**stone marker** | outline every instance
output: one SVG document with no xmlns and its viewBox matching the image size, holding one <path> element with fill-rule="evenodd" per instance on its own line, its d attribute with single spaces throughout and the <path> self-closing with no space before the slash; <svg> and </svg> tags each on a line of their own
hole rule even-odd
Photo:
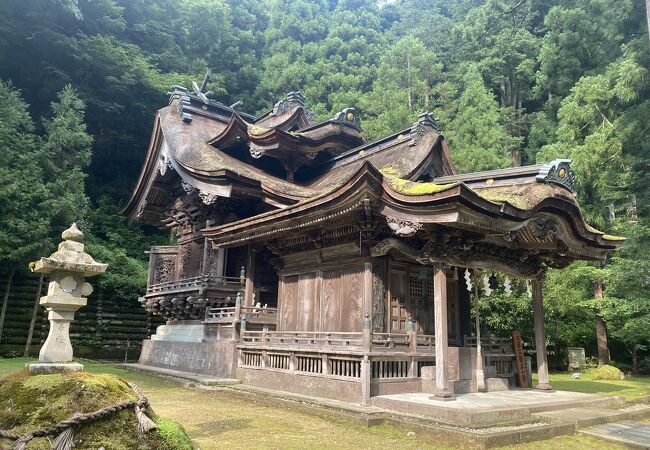
<svg viewBox="0 0 650 450">
<path fill-rule="evenodd" d="M 50 256 L 30 264 L 30 269 L 34 272 L 51 275 L 47 295 L 40 298 L 40 303 L 48 312 L 48 318 L 50 323 L 49 334 L 39 354 L 39 363 L 27 364 L 31 373 L 43 373 L 77 371 L 83 370 L 83 365 L 76 363 L 72 363 L 73 351 L 69 336 L 69 328 L 76 311 L 87 304 L 86 297 L 92 293 L 92 286 L 83 278 L 101 274 L 106 270 L 107 264 L 97 263 L 91 256 L 84 252 L 83 234 L 73 222 L 71 227 L 62 233 L 63 242 L 59 244 L 57 251 Z"/>
</svg>

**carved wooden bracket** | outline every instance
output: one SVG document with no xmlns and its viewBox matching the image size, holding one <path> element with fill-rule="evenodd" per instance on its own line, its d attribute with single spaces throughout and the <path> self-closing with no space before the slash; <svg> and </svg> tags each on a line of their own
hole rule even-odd
<svg viewBox="0 0 650 450">
<path fill-rule="evenodd" d="M 387 223 L 390 228 L 397 236 L 404 237 L 409 237 L 414 235 L 422 228 L 422 224 L 410 220 L 386 216 Z"/>
</svg>

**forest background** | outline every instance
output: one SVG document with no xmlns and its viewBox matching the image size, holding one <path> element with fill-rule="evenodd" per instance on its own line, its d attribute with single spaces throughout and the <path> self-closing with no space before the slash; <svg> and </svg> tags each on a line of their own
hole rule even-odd
<svg viewBox="0 0 650 450">
<path fill-rule="evenodd" d="M 243 110 L 259 114 L 292 90 L 302 90 L 318 119 L 326 119 L 349 105 L 360 110 L 365 136 L 371 140 L 408 126 L 426 109 L 439 117 L 458 170 L 464 172 L 571 158 L 577 177 L 577 195 L 587 220 L 599 229 L 628 238 L 626 244 L 602 264 L 577 263 L 564 270 L 549 270 L 545 285 L 549 347 L 555 367 L 566 367 L 566 346 L 582 346 L 603 364 L 611 358 L 623 369 L 650 373 L 650 312 L 650 157 L 650 112 L 649 43 L 644 0 L 398 0 L 394 2 L 344 0 L 2 0 L 0 6 L 0 272 L 5 285 L 0 323 L 0 340 L 12 279 L 26 272 L 27 262 L 52 250 L 62 230 L 75 220 L 88 236 L 88 251 L 111 268 L 97 283 L 101 291 L 122 303 L 135 303 L 145 288 L 147 247 L 170 240 L 167 232 L 129 224 L 119 211 L 131 193 L 143 161 L 156 110 L 166 105 L 168 88 L 201 80 L 207 68 L 212 69 L 212 98 L 228 105 L 242 100 Z M 516 328 L 532 343 L 532 307 L 524 283 L 518 283 L 510 297 L 493 277 L 494 293 L 481 301 L 481 314 L 490 334 L 507 336 Z"/>
</svg>

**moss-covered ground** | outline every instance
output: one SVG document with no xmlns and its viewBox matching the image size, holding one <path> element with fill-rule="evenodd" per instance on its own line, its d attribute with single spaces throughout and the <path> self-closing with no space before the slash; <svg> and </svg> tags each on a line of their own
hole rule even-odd
<svg viewBox="0 0 650 450">
<path fill-rule="evenodd" d="M 358 422 L 319 413 L 312 409 L 306 409 L 290 401 L 278 407 L 278 401 L 225 390 L 208 390 L 193 388 L 147 375 L 129 372 L 109 365 L 86 361 L 82 361 L 89 373 L 113 374 L 138 384 L 148 397 L 157 414 L 180 423 L 194 442 L 195 448 L 206 450 L 221 448 L 240 449 L 272 448 L 277 449 L 341 449 L 366 448 L 435 449 L 446 448 L 434 436 L 414 430 L 387 425 L 375 426 L 369 428 Z M 552 374 L 551 379 L 557 388 L 585 392 L 621 395 L 631 398 L 639 397 L 650 388 L 650 379 L 644 378 L 610 382 L 582 380 L 578 383 L 571 383 L 569 374 Z M 582 436 L 566 436 L 550 440 L 516 447 L 525 449 L 566 448 L 620 449 L 621 447 Z M 0 360 L 0 377 L 21 369 L 27 360 L 22 359 Z"/>
<path fill-rule="evenodd" d="M 624 397 L 628 401 L 650 396 L 650 377 L 645 376 L 639 377 L 631 377 L 627 376 L 622 380 L 595 380 L 593 371 L 587 370 L 581 372 L 580 380 L 573 380 L 571 372 L 558 372 L 550 374 L 550 382 L 553 387 L 558 390 L 570 391 L 603 395 L 615 395 Z M 534 373 L 533 378 L 534 385 L 536 382 L 536 376 Z"/>
</svg>

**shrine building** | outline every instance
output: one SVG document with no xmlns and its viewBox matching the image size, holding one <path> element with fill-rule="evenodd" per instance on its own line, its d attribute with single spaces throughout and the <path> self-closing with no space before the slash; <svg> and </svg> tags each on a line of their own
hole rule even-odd
<svg viewBox="0 0 650 450">
<path fill-rule="evenodd" d="M 426 112 L 410 127 L 373 142 L 365 142 L 356 110 L 350 108 L 318 123 L 299 92 L 290 93 L 258 118 L 209 99 L 195 86 L 194 92 L 175 86 L 168 105 L 157 112 L 145 163 L 125 212 L 131 220 L 174 230 L 177 245 L 151 247 L 147 291 L 140 300 L 146 311 L 167 321 L 143 345 L 140 364 L 241 380 L 243 384 L 369 405 L 379 395 L 426 391 L 441 399 L 464 393 L 529 384 L 512 339 L 481 337 L 479 324 L 470 311 L 475 291 L 467 290 L 493 273 L 509 280 L 528 280 L 532 291 L 539 390 L 549 390 L 542 284 L 546 267 L 561 268 L 576 260 L 601 260 L 623 242 L 587 225 L 573 192 L 574 176 L 567 159 L 542 164 L 458 175 L 436 118 Z"/>
</svg>

